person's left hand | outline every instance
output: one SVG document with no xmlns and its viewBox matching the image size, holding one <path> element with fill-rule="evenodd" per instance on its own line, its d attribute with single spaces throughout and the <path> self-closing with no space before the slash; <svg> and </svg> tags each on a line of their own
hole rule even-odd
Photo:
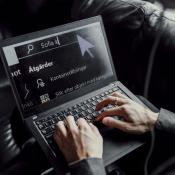
<svg viewBox="0 0 175 175">
<path fill-rule="evenodd" d="M 56 130 L 54 136 L 54 138 L 60 149 L 63 153 L 68 163 L 70 163 L 74 161 L 80 160 L 91 157 L 96 158 L 102 158 L 103 148 L 103 140 L 97 128 L 92 124 L 87 122 L 85 119 L 81 118 L 80 117 L 77 121 L 77 125 L 76 123 L 73 116 L 67 116 L 65 122 L 61 121 L 56 125 Z"/>
</svg>

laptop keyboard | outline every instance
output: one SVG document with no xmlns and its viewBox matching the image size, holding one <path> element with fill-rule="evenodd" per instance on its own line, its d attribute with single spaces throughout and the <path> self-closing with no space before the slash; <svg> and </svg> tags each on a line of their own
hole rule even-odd
<svg viewBox="0 0 175 175">
<path fill-rule="evenodd" d="M 63 121 L 66 117 L 70 115 L 74 116 L 75 121 L 76 120 L 81 117 L 82 118 L 83 118 L 89 122 L 95 122 L 96 117 L 103 111 L 96 111 L 96 105 L 100 102 L 107 96 L 117 91 L 117 92 L 124 93 L 117 87 L 115 87 L 111 89 L 97 95 L 83 102 L 77 104 L 62 111 L 57 112 L 43 119 L 41 119 L 35 122 L 38 128 L 41 132 L 50 145 L 52 147 L 53 147 L 53 143 L 51 138 L 55 130 L 55 126 L 59 121 Z M 104 110 L 112 107 L 112 105 L 108 105 L 107 107 L 102 110 Z"/>
</svg>

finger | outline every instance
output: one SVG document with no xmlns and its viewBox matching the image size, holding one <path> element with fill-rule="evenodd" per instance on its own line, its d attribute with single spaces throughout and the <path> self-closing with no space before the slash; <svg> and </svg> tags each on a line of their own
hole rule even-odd
<svg viewBox="0 0 175 175">
<path fill-rule="evenodd" d="M 98 104 L 97 103 L 96 110 L 98 111 L 105 107 L 106 106 L 110 104 L 113 105 L 122 105 L 126 103 L 127 103 L 126 99 L 121 98 L 112 96 L 109 96 L 103 100 Z"/>
<path fill-rule="evenodd" d="M 62 143 L 61 141 L 61 138 L 56 131 L 53 136 L 55 141 L 60 148 Z"/>
<path fill-rule="evenodd" d="M 67 137 L 67 130 L 63 121 L 59 121 L 56 125 L 56 130 L 54 131 L 58 134 L 56 135 L 60 135 L 64 137 Z"/>
<path fill-rule="evenodd" d="M 97 127 L 91 123 L 89 123 L 90 126 L 93 132 L 97 134 L 101 134 L 100 133 Z"/>
<path fill-rule="evenodd" d="M 72 131 L 76 131 L 74 132 L 78 131 L 78 127 L 73 116 L 70 116 L 66 117 L 65 121 L 67 125 L 68 130 L 72 132 Z"/>
<path fill-rule="evenodd" d="M 77 121 L 78 128 L 81 130 L 83 129 L 87 129 L 90 128 L 89 124 L 87 122 L 84 118 L 79 118 Z"/>
<path fill-rule="evenodd" d="M 126 122 L 115 119 L 111 117 L 107 117 L 103 119 L 102 122 L 103 124 L 109 127 L 113 127 L 121 130 L 126 132 L 128 129 L 129 127 L 130 129 L 130 125 Z"/>
<path fill-rule="evenodd" d="M 116 99 L 114 97 L 110 96 L 109 96 L 103 100 L 98 104 L 97 103 L 96 109 L 97 111 L 102 109 L 104 107 L 110 104 L 114 104 Z"/>
<path fill-rule="evenodd" d="M 99 121 L 106 117 L 113 116 L 120 116 L 126 118 L 127 117 L 124 112 L 123 109 L 125 107 L 120 107 L 116 106 L 116 107 L 109 109 L 106 110 L 99 115 L 96 119 L 96 121 Z"/>
</svg>

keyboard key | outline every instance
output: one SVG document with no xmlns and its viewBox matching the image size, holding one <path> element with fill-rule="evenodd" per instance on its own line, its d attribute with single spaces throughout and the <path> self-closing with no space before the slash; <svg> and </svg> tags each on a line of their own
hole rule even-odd
<svg viewBox="0 0 175 175">
<path fill-rule="evenodd" d="M 75 111 L 71 111 L 70 114 L 72 116 L 76 115 L 77 113 Z"/>
<path fill-rule="evenodd" d="M 42 123 L 38 121 L 34 123 L 36 123 L 36 125 L 38 125 L 42 124 Z"/>
<path fill-rule="evenodd" d="M 64 110 L 64 114 L 65 113 L 69 112 L 69 109 L 68 108 Z"/>
<path fill-rule="evenodd" d="M 77 107 L 81 107 L 82 104 L 81 103 L 77 105 Z"/>
<path fill-rule="evenodd" d="M 95 98 L 95 97 L 93 97 L 92 99 L 94 102 Z"/>
<path fill-rule="evenodd" d="M 52 116 L 49 116 L 45 119 L 47 120 L 51 120 L 52 118 Z"/>
<path fill-rule="evenodd" d="M 100 96 L 98 95 L 94 97 L 97 99 L 99 99 Z"/>
<path fill-rule="evenodd" d="M 109 90 L 110 95 L 113 91 L 111 90 Z"/>
<path fill-rule="evenodd" d="M 85 106 L 81 106 L 81 108 L 83 111 L 87 109 Z"/>
<path fill-rule="evenodd" d="M 89 123 L 90 122 L 92 121 L 92 117 L 88 115 L 87 117 L 86 115 L 86 121 L 87 119 Z"/>
<path fill-rule="evenodd" d="M 94 106 L 98 105 L 97 104 L 97 102 L 93 101 L 92 104 Z"/>
<path fill-rule="evenodd" d="M 104 97 L 106 95 L 103 93 L 99 96 Z"/>
<path fill-rule="evenodd" d="M 115 107 L 113 105 L 109 105 L 105 108 L 109 109 Z"/>
<path fill-rule="evenodd" d="M 55 125 L 52 125 L 51 128 L 52 131 L 55 131 Z"/>
<path fill-rule="evenodd" d="M 50 126 L 48 122 L 46 122 L 44 123 L 45 127 L 49 127 Z"/>
<path fill-rule="evenodd" d="M 84 110 L 81 114 L 82 116 L 80 117 L 83 117 L 87 115 L 87 114 Z"/>
<path fill-rule="evenodd" d="M 74 104 L 73 109 L 75 109 L 79 106 L 77 105 L 75 105 Z"/>
<path fill-rule="evenodd" d="M 53 118 L 51 121 L 52 124 L 56 124 L 55 120 Z"/>
<path fill-rule="evenodd" d="M 92 100 L 93 99 L 88 99 L 88 102 L 91 102 Z"/>
<path fill-rule="evenodd" d="M 83 104 L 87 104 L 87 101 L 84 101 Z"/>
<path fill-rule="evenodd" d="M 46 121 L 46 119 L 43 119 L 39 120 L 40 123 L 42 123 Z"/>
<path fill-rule="evenodd" d="M 64 117 L 66 116 L 63 115 L 59 116 L 60 120 L 58 121 L 62 121 L 66 118 Z"/>
<path fill-rule="evenodd" d="M 86 117 L 89 117 L 87 118 L 92 120 L 93 119 L 93 115 L 91 114 L 90 114 Z"/>
<path fill-rule="evenodd" d="M 53 120 L 56 125 L 59 120 L 58 118 L 59 118 L 59 117 L 56 118 L 53 119 Z"/>
<path fill-rule="evenodd" d="M 120 90 L 116 87 L 114 89 L 113 87 L 113 92 Z"/>
<path fill-rule="evenodd" d="M 41 124 L 39 124 L 38 127 L 40 130 L 45 129 L 45 125 Z"/>
<path fill-rule="evenodd" d="M 91 105 L 89 104 L 85 105 L 88 107 L 86 108 L 91 108 Z"/>
<path fill-rule="evenodd" d="M 105 95 L 108 95 L 109 94 L 108 90 L 106 93 L 105 91 Z"/>
<path fill-rule="evenodd" d="M 90 114 L 94 113 L 93 112 L 93 111 L 89 109 L 86 111 Z"/>
<path fill-rule="evenodd" d="M 53 120 L 50 120 L 45 123 L 49 124 L 47 125 L 50 126 L 53 124 L 52 121 Z"/>
<path fill-rule="evenodd" d="M 91 108 L 95 111 L 96 110 L 96 106 L 94 106 Z"/>
<path fill-rule="evenodd" d="M 52 133 L 50 132 L 52 131 L 49 127 L 41 131 L 43 135 L 48 135 L 46 134 Z"/>
<path fill-rule="evenodd" d="M 70 114 L 66 112 L 67 113 L 65 113 L 62 115 L 63 117 L 64 118 L 68 116 Z"/>
<path fill-rule="evenodd" d="M 79 117 L 78 115 L 74 115 L 75 122 L 76 121 L 77 121 Z"/>
<path fill-rule="evenodd" d="M 59 112 L 58 111 L 57 116 L 59 116 L 63 114 L 62 110 L 61 112 Z"/>
<path fill-rule="evenodd" d="M 78 108 L 74 110 L 75 113 L 79 113 L 79 108 Z"/>
<path fill-rule="evenodd" d="M 98 103 L 99 103 L 103 100 L 98 99 L 97 102 Z"/>
<path fill-rule="evenodd" d="M 92 113 L 93 118 L 96 118 L 97 117 L 96 113 Z"/>
<path fill-rule="evenodd" d="M 72 111 L 71 111 L 67 113 L 67 117 L 68 116 L 72 115 L 71 116 L 73 115 Z"/>
</svg>

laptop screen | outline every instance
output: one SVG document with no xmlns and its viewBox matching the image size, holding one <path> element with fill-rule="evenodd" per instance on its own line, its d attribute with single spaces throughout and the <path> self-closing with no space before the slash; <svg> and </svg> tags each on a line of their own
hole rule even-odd
<svg viewBox="0 0 175 175">
<path fill-rule="evenodd" d="M 110 61 L 108 52 L 106 46 L 102 28 L 100 22 L 96 22 L 94 23 L 85 25 L 56 33 L 47 34 L 47 35 L 30 39 L 30 37 L 26 37 L 26 41 L 19 42 L 2 48 L 13 79 L 21 101 L 23 110 L 29 110 L 35 107 L 44 105 L 67 94 L 70 94 L 75 91 L 79 91 L 89 85 L 93 85 L 100 81 L 103 81 L 108 78 L 113 76 L 113 72 Z"/>
</svg>

